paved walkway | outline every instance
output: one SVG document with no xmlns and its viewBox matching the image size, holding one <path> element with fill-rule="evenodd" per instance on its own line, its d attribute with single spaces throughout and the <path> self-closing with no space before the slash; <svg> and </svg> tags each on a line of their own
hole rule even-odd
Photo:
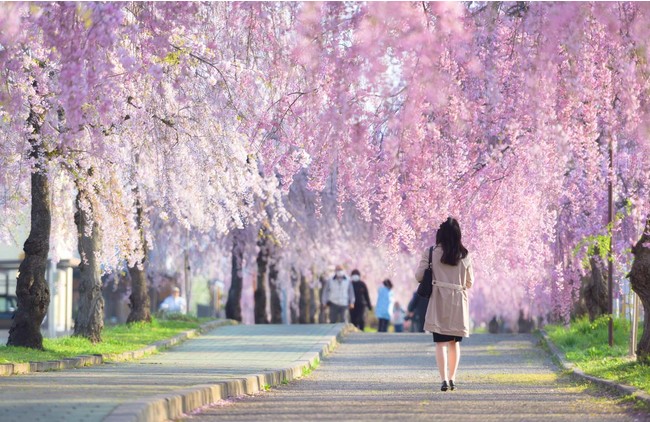
<svg viewBox="0 0 650 422">
<path fill-rule="evenodd" d="M 0 377 L 0 422 L 65 421 L 100 421 L 119 405 L 140 399 L 200 384 L 210 384 L 222 380 L 265 371 L 289 367 L 317 344 L 336 335 L 341 326 L 327 325 L 278 325 L 246 326 L 241 325 L 222 327 L 160 354 L 129 363 L 109 364 L 74 370 L 30 374 L 20 376 Z"/>
<path fill-rule="evenodd" d="M 219 421 L 335 420 L 340 421 L 415 420 L 482 421 L 650 421 L 650 415 L 634 412 L 630 406 L 574 383 L 559 375 L 547 354 L 537 346 L 537 338 L 530 335 L 475 335 L 462 342 L 461 370 L 457 379 L 460 388 L 454 392 L 440 392 L 433 347 L 427 334 L 380 334 L 354 333 L 346 337 L 343 344 L 324 360 L 318 369 L 305 378 L 252 397 L 225 401 L 201 414 L 187 418 L 188 422 Z"/>
</svg>

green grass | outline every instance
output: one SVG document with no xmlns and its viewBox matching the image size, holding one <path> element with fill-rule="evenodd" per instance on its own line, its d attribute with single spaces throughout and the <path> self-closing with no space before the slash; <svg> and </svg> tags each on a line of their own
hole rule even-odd
<svg viewBox="0 0 650 422">
<path fill-rule="evenodd" d="M 494 356 L 498 356 L 502 355 L 501 351 L 497 350 L 495 345 L 489 345 L 487 348 L 487 353 L 490 355 Z"/>
<path fill-rule="evenodd" d="M 64 337 L 52 339 L 44 339 L 43 344 L 45 350 L 41 351 L 27 348 L 11 346 L 0 346 L 0 363 L 16 363 L 55 360 L 73 357 L 80 355 L 119 353 L 140 349 L 157 341 L 169 338 L 186 330 L 197 328 L 203 320 L 186 317 L 181 320 L 162 320 L 154 318 L 151 324 L 141 323 L 119 325 L 105 328 L 102 333 L 102 342 L 94 345 L 85 338 L 75 337 Z"/>
<path fill-rule="evenodd" d="M 320 364 L 320 360 L 318 359 L 316 359 L 312 365 L 303 367 L 302 370 L 302 377 L 309 376 L 314 370 L 318 368 Z"/>
<path fill-rule="evenodd" d="M 585 317 L 572 322 L 569 327 L 558 325 L 547 325 L 545 328 L 552 341 L 565 353 L 567 360 L 574 363 L 587 374 L 634 386 L 650 393 L 650 366 L 640 364 L 628 357 L 630 329 L 630 323 L 624 319 L 614 319 L 614 346 L 610 348 L 608 344 L 608 317 L 601 317 L 592 323 Z M 639 338 L 642 333 L 642 326 L 638 333 Z"/>
<path fill-rule="evenodd" d="M 509 383 L 514 384 L 543 385 L 553 384 L 557 383 L 558 375 L 554 373 L 506 373 L 504 374 L 497 373 L 486 375 L 485 378 L 493 382 L 501 383 L 505 384 Z"/>
<path fill-rule="evenodd" d="M 488 328 L 486 327 L 474 327 L 473 331 L 471 332 L 474 334 L 487 334 L 488 332 Z"/>
</svg>

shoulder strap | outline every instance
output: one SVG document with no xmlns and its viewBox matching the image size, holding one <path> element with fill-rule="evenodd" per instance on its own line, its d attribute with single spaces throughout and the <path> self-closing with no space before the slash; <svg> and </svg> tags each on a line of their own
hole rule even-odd
<svg viewBox="0 0 650 422">
<path fill-rule="evenodd" d="M 432 263 L 432 252 L 434 248 L 435 247 L 431 246 L 429 252 L 429 258 L 428 263 L 430 271 L 431 269 L 432 275 L 432 279 L 435 280 L 435 274 L 433 270 Z"/>
</svg>

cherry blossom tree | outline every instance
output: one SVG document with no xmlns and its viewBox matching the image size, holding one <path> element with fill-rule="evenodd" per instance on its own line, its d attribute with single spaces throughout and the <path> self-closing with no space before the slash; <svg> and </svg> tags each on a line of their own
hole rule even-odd
<svg viewBox="0 0 650 422">
<path fill-rule="evenodd" d="M 206 210 L 200 221 L 191 221 L 201 230 L 214 226 L 221 231 L 227 230 L 231 212 L 242 204 L 242 197 L 266 190 L 269 185 L 250 177 L 245 143 L 219 143 L 219 138 L 232 140 L 231 134 L 245 139 L 243 131 L 227 133 L 222 129 L 241 116 L 235 113 L 236 105 L 231 105 L 228 113 L 221 113 L 221 101 L 232 96 L 227 86 L 216 86 L 207 74 L 191 78 L 198 64 L 218 70 L 215 65 L 189 51 L 185 54 L 175 42 L 192 33 L 183 23 L 192 22 L 199 12 L 195 5 L 93 4 L 79 6 L 54 3 L 22 9 L 10 8 L 10 12 L 23 14 L 19 31 L 24 36 L 2 55 L 11 83 L 4 95 L 11 100 L 5 121 L 7 132 L 30 137 L 35 169 L 51 164 L 50 177 L 59 177 L 58 168 L 72 169 L 69 178 L 82 180 L 92 188 L 84 191 L 85 195 L 103 196 L 106 214 L 91 206 L 92 198 L 79 209 L 93 228 L 96 220 L 103 232 L 103 250 L 95 252 L 103 262 L 114 263 L 117 259 L 127 259 L 134 284 L 132 321 L 148 319 L 146 280 L 143 275 L 147 246 L 146 184 L 154 182 L 161 163 L 152 162 L 185 141 L 191 150 L 164 157 L 201 174 L 206 184 L 214 190 L 203 191 L 204 208 L 195 207 L 197 198 L 175 196 L 174 180 L 163 179 L 163 189 L 156 192 L 155 203 L 187 224 L 189 210 Z M 48 215 L 43 215 L 43 223 L 32 218 L 42 244 L 37 252 L 39 280 L 38 304 L 23 304 L 17 314 L 38 309 L 41 314 L 30 314 L 24 319 L 34 322 L 30 340 L 20 344 L 41 347 L 38 326 L 47 307 L 48 296 L 43 274 L 49 231 Z M 39 188 L 46 179 L 31 189 L 32 194 L 48 200 L 47 187 Z M 89 173 L 116 184 L 99 184 L 85 180 Z M 241 164 L 222 174 L 224 162 L 231 164 L 236 156 Z M 31 118 L 10 115 L 25 109 L 24 104 L 29 104 Z M 19 302 L 23 302 L 23 285 L 32 286 L 32 281 L 19 281 Z M 18 135 L 14 156 L 26 153 Z M 201 123 L 215 117 L 215 109 L 219 109 L 214 126 L 206 127 Z M 215 97 L 208 108 L 201 101 L 207 94 Z M 23 165 L 24 161 L 14 158 L 15 167 Z M 39 51 L 44 57 L 30 61 Z M 25 269 L 21 273 L 26 279 L 31 272 Z M 32 177 L 39 177 L 45 171 L 39 170 Z M 95 285 L 86 290 L 98 293 Z M 102 218 L 112 211 L 114 218 Z M 43 104 L 30 105 L 40 98 Z M 224 199 L 215 206 L 215 197 Z M 142 96 L 153 91 L 157 96 Z M 198 141 L 208 145 L 206 150 Z"/>
<path fill-rule="evenodd" d="M 405 280 L 396 287 L 406 299 L 415 286 L 408 269 L 420 252 L 434 241 L 436 226 L 450 214 L 459 218 L 475 264 L 477 281 L 472 297 L 474 318 L 479 322 L 499 313 L 514 320 L 518 312 L 567 318 L 585 277 L 605 264 L 611 235 L 617 275 L 632 267 L 633 286 L 646 304 L 648 278 L 638 269 L 646 237 L 649 145 L 647 139 L 648 48 L 648 5 L 632 3 L 325 3 L 165 3 L 9 4 L 1 6 L 0 61 L 4 79 L 0 128 L 6 141 L 0 147 L 3 240 L 8 240 L 30 198 L 33 232 L 19 282 L 19 324 L 39 323 L 49 302 L 43 274 L 48 251 L 66 240 L 92 238 L 95 227 L 101 240 L 79 250 L 85 264 L 93 267 L 87 291 L 97 292 L 97 269 L 88 255 L 110 268 L 125 262 L 132 270 L 134 305 L 145 309 L 147 255 L 177 256 L 178 246 L 165 248 L 159 234 L 167 229 L 206 252 L 201 243 L 229 244 L 233 262 L 231 317 L 241 318 L 238 296 L 243 289 L 243 273 L 259 255 L 266 264 L 256 275 L 273 272 L 271 294 L 284 288 L 295 303 L 297 273 L 316 278 L 337 262 L 364 263 L 362 270 L 374 284 L 393 272 Z M 615 224 L 607 225 L 607 184 L 612 181 L 615 192 Z M 256 232 L 265 226 L 259 247 L 228 232 Z M 9 341 L 40 348 L 34 324 L 26 342 L 16 340 L 20 327 Z M 85 223 L 74 229 L 71 191 L 79 195 L 77 210 Z M 56 185 L 54 208 L 49 205 L 48 183 Z M 25 292 L 31 285 L 38 286 L 37 300 Z M 274 238 L 272 255 L 263 239 Z M 131 320 L 148 319 L 145 310 Z M 55 222 L 50 241 L 49 219 Z"/>
</svg>

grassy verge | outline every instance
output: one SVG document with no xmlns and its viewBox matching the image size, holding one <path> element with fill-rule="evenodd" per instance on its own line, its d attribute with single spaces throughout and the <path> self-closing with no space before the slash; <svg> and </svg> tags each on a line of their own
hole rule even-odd
<svg viewBox="0 0 650 422">
<path fill-rule="evenodd" d="M 40 351 L 27 348 L 10 346 L 0 346 L 0 363 L 16 363 L 55 360 L 73 357 L 80 355 L 118 353 L 137 350 L 157 341 L 169 338 L 187 330 L 197 328 L 201 323 L 210 319 L 200 319 L 184 316 L 182 320 L 163 320 L 154 318 L 151 324 L 137 323 L 126 325 L 119 325 L 105 328 L 102 333 L 102 342 L 94 345 L 85 338 L 75 337 L 64 337 L 52 339 L 44 339 L 44 350 Z"/>
<path fill-rule="evenodd" d="M 487 327 L 474 327 L 472 333 L 475 334 L 486 334 L 489 332 Z"/>
<path fill-rule="evenodd" d="M 627 320 L 621 319 L 614 320 L 614 346 L 610 348 L 608 344 L 608 321 L 606 317 L 602 317 L 591 323 L 586 317 L 573 321 L 569 327 L 558 325 L 548 325 L 544 328 L 553 342 L 565 353 L 567 360 L 574 363 L 587 374 L 625 384 L 634 386 L 650 393 L 650 366 L 641 365 L 627 356 L 629 346 L 630 324 Z M 642 334 L 640 326 L 638 337 Z"/>
</svg>

